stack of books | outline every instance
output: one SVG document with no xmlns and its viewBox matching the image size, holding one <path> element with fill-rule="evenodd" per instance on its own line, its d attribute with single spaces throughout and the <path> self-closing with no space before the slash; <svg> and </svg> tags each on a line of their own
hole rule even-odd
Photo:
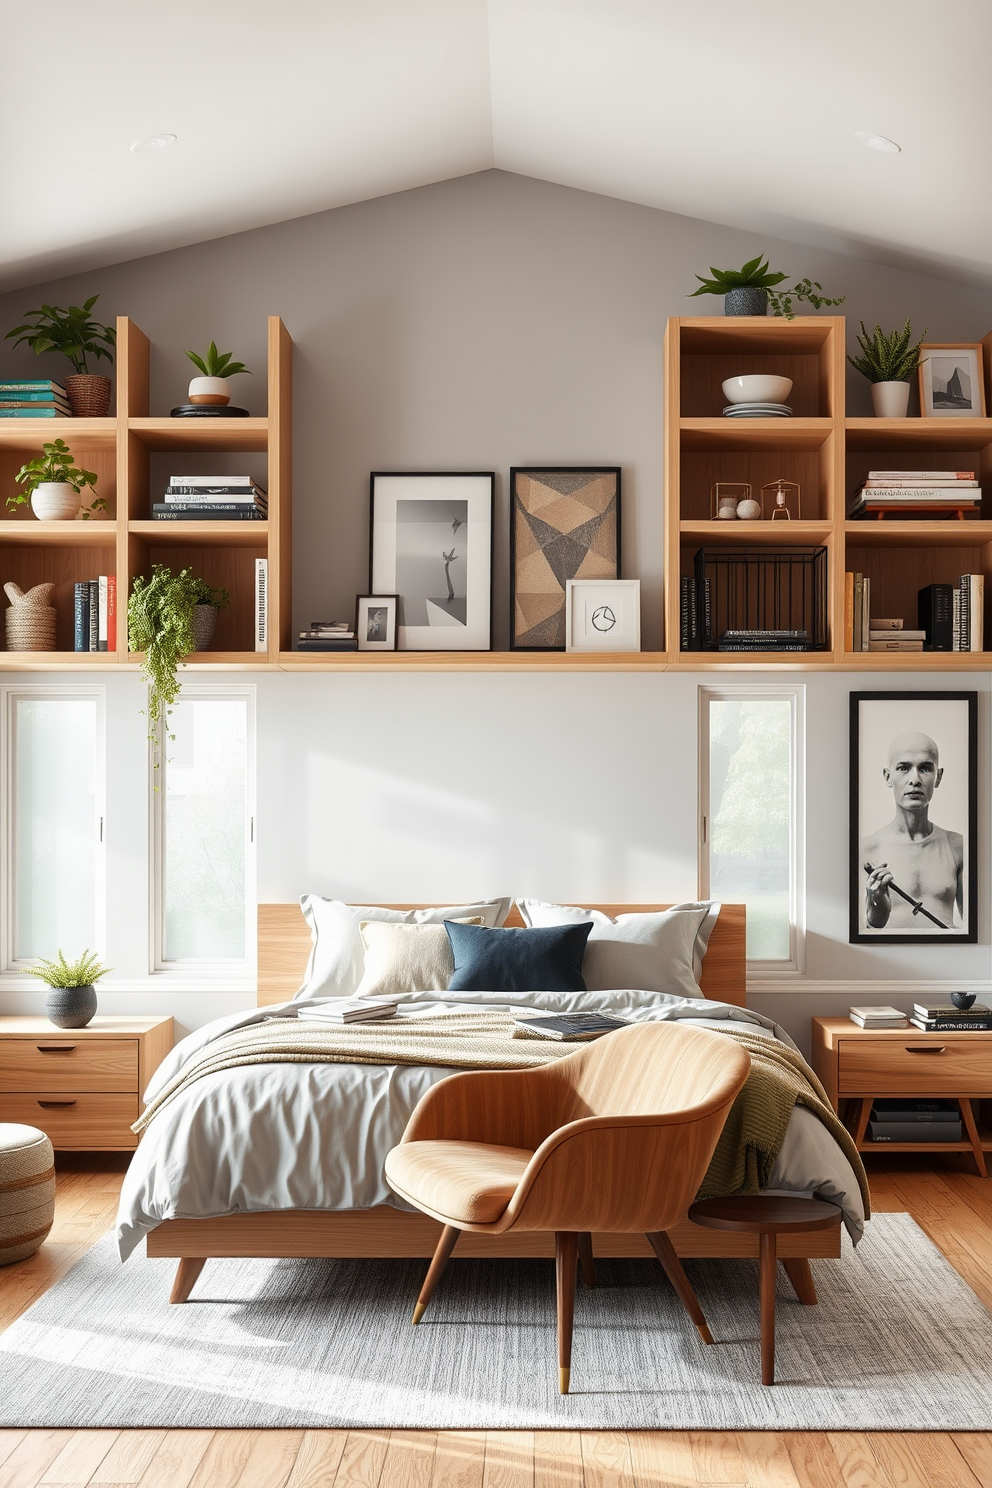
<svg viewBox="0 0 992 1488">
<path fill-rule="evenodd" d="M 923 629 L 907 629 L 902 618 L 881 618 L 869 617 L 869 652 L 892 652 L 896 653 L 919 652 L 923 651 L 926 634 Z"/>
<path fill-rule="evenodd" d="M 249 475 L 171 475 L 163 500 L 152 504 L 152 518 L 156 520 L 177 521 L 200 520 L 266 520 L 268 515 L 267 494 Z"/>
<path fill-rule="evenodd" d="M 358 649 L 357 636 L 348 621 L 312 621 L 309 628 L 299 633 L 298 649 L 302 651 L 354 651 Z"/>
<path fill-rule="evenodd" d="M 845 577 L 845 649 L 849 652 L 867 652 L 870 644 L 870 578 L 860 573 L 846 572 Z"/>
<path fill-rule="evenodd" d="M 117 609 L 116 577 L 112 575 L 74 583 L 74 652 L 116 652 Z"/>
<path fill-rule="evenodd" d="M 721 633 L 717 646 L 718 651 L 805 651 L 810 649 L 808 633 L 805 629 L 729 629 Z"/>
<path fill-rule="evenodd" d="M 958 513 L 980 515 L 981 491 L 974 471 L 901 471 L 871 470 L 861 487 L 855 492 L 848 509 L 848 518 L 853 519 L 868 515 L 882 517 L 888 512 L 900 520 L 922 515 L 953 516 Z"/>
<path fill-rule="evenodd" d="M 348 998 L 338 998 L 301 1009 L 300 1017 L 333 1024 L 345 1024 L 375 1021 L 395 1016 L 398 1005 L 397 1000 L 387 997 L 374 997 L 362 998 L 355 996 Z"/>
<path fill-rule="evenodd" d="M 875 1100 L 866 1132 L 872 1142 L 912 1143 L 933 1142 L 959 1142 L 963 1140 L 962 1122 L 960 1109 L 955 1101 L 930 1099 L 896 1098 Z"/>
<path fill-rule="evenodd" d="M 931 584 L 918 591 L 918 622 L 925 634 L 924 650 L 955 652 L 980 652 L 984 650 L 984 574 L 962 574 L 957 584 Z"/>
<path fill-rule="evenodd" d="M 850 1018 L 857 1026 L 872 1030 L 908 1027 L 909 1021 L 904 1013 L 890 1006 L 852 1006 L 849 1011 Z"/>
<path fill-rule="evenodd" d="M 0 418 L 59 418 L 72 416 L 64 387 L 54 381 L 42 379 L 11 381 L 0 381 Z"/>
<path fill-rule="evenodd" d="M 911 1020 L 913 1026 L 924 1031 L 992 1031 L 992 1009 L 976 1001 L 967 1009 L 960 1009 L 949 1003 L 918 1003 L 914 1004 Z"/>
</svg>

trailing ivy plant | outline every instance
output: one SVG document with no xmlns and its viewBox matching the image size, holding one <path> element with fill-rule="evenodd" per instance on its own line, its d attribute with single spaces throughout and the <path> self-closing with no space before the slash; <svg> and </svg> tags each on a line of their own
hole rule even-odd
<svg viewBox="0 0 992 1488">
<path fill-rule="evenodd" d="M 149 738 L 157 755 L 159 722 L 166 718 L 179 693 L 178 665 L 195 650 L 193 611 L 198 604 L 209 604 L 221 609 L 231 602 L 227 589 L 214 588 L 185 568 L 175 575 L 167 565 L 153 564 L 150 578 L 135 576 L 128 604 L 129 650 L 144 653 L 142 667 L 148 686 L 148 706 Z"/>
<path fill-rule="evenodd" d="M 697 274 L 700 284 L 690 297 L 710 294 L 722 296 L 735 289 L 764 289 L 775 316 L 795 319 L 794 301 L 807 301 L 815 310 L 843 303 L 844 297 L 834 299 L 823 295 L 821 284 L 808 278 L 801 280 L 788 290 L 775 290 L 789 276 L 781 272 L 769 272 L 769 261 L 760 254 L 737 270 L 719 270 L 711 266 L 709 279 Z"/>
<path fill-rule="evenodd" d="M 822 294 L 822 285 L 817 281 L 812 281 L 807 277 L 797 283 L 789 290 L 769 290 L 768 298 L 774 315 L 790 319 L 795 318 L 793 300 L 806 301 L 816 310 L 820 310 L 824 306 L 834 306 L 842 304 L 846 297 L 830 298 Z"/>
<path fill-rule="evenodd" d="M 204 358 L 189 349 L 184 353 L 203 376 L 222 378 L 228 378 L 240 374 L 253 375 L 243 363 L 232 360 L 233 352 L 219 353 L 215 342 L 211 341 Z"/>
<path fill-rule="evenodd" d="M 862 354 L 856 357 L 848 356 L 849 363 L 873 384 L 891 381 L 908 382 L 919 365 L 920 346 L 927 331 L 913 344 L 911 322 L 908 318 L 902 329 L 885 334 L 877 322 L 871 335 L 861 321 L 861 333 L 857 338 Z"/>
<path fill-rule="evenodd" d="M 102 966 L 96 954 L 85 950 L 77 960 L 68 962 L 59 948 L 56 960 L 39 959 L 35 966 L 24 968 L 24 973 L 38 978 L 52 988 L 60 989 L 90 986 L 114 969 Z"/>
<path fill-rule="evenodd" d="M 26 342 L 37 355 L 53 350 L 66 356 L 77 374 L 90 375 L 87 357 L 112 361 L 116 342 L 115 327 L 101 324 L 90 318 L 90 313 L 100 295 L 94 295 L 85 301 L 82 306 L 71 306 L 67 309 L 43 303 L 40 309 L 23 313 L 25 323 L 6 333 L 5 339 L 17 338 L 14 342 L 15 347 Z"/>
<path fill-rule="evenodd" d="M 61 438 L 42 444 L 42 455 L 24 464 L 14 477 L 16 483 L 24 488 L 6 497 L 6 506 L 12 510 L 29 503 L 31 495 L 38 486 L 44 483 L 67 483 L 81 494 L 84 487 L 96 488 L 97 474 L 74 466 L 72 452 Z M 87 520 L 98 510 L 107 513 L 109 509 L 105 497 L 94 496 L 90 506 L 83 509 L 82 517 Z"/>
</svg>

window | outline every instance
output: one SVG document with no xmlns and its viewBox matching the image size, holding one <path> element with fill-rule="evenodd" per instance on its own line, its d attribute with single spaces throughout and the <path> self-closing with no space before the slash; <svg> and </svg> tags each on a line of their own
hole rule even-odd
<svg viewBox="0 0 992 1488">
<path fill-rule="evenodd" d="M 706 896 L 747 904 L 747 961 L 770 971 L 803 971 L 804 962 L 803 794 L 804 722 L 804 685 L 763 687 L 738 684 L 700 689 L 700 892 Z"/>
<path fill-rule="evenodd" d="M 3 687 L 4 809 L 6 880 L 3 909 L 3 966 L 12 970 L 39 957 L 51 958 L 61 948 L 70 959 L 86 949 L 105 952 L 104 769 L 104 698 L 102 688 L 73 689 L 26 685 Z"/>
<path fill-rule="evenodd" d="M 155 891 L 156 969 L 177 970 L 211 965 L 220 970 L 232 970 L 253 960 L 255 899 L 254 882 L 254 690 L 195 687 L 187 684 L 168 718 L 168 735 L 163 741 L 153 803 L 156 849 Z"/>
</svg>

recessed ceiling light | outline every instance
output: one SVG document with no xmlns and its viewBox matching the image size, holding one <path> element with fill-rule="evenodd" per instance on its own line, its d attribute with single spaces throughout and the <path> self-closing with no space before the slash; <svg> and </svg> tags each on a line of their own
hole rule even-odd
<svg viewBox="0 0 992 1488">
<path fill-rule="evenodd" d="M 880 152 L 889 153 L 901 153 L 901 146 L 886 137 L 867 131 L 855 131 L 855 138 L 861 143 L 867 147 Z"/>
<path fill-rule="evenodd" d="M 131 153 L 153 153 L 165 149 L 176 142 L 177 136 L 172 133 L 164 133 L 145 137 L 134 142 L 130 147 Z"/>
</svg>

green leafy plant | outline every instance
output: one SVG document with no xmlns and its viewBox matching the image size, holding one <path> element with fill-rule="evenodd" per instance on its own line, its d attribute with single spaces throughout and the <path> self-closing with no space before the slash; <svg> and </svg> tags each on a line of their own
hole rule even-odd
<svg viewBox="0 0 992 1488">
<path fill-rule="evenodd" d="M 927 331 L 913 344 L 911 322 L 908 318 L 902 329 L 885 334 L 877 322 L 871 335 L 861 321 L 861 333 L 857 338 L 862 354 L 856 357 L 848 356 L 849 363 L 872 383 L 895 381 L 908 382 L 918 367 L 920 346 Z"/>
<path fill-rule="evenodd" d="M 201 357 L 193 351 L 187 350 L 185 354 L 203 376 L 222 378 L 228 378 L 240 374 L 253 375 L 243 363 L 231 360 L 233 352 L 219 353 L 215 342 L 211 341 L 205 356 Z"/>
<path fill-rule="evenodd" d="M 43 454 L 24 464 L 13 478 L 23 488 L 6 497 L 6 506 L 12 510 L 28 503 L 34 490 L 43 483 L 67 483 L 81 494 L 84 487 L 94 488 L 98 477 L 96 473 L 75 467 L 71 450 L 61 438 L 42 444 Z M 88 519 L 98 510 L 107 513 L 109 509 L 104 497 L 95 496 L 90 505 L 82 511 L 83 518 Z"/>
<path fill-rule="evenodd" d="M 24 969 L 25 974 L 37 977 L 52 988 L 71 988 L 91 985 L 114 969 L 102 966 L 96 954 L 85 950 L 76 961 L 67 962 L 60 948 L 55 960 L 40 959 L 35 966 Z"/>
<path fill-rule="evenodd" d="M 24 312 L 25 323 L 6 333 L 5 339 L 17 338 L 14 342 L 16 347 L 26 342 L 37 355 L 53 350 L 66 356 L 77 374 L 90 375 L 87 357 L 112 361 L 116 342 L 115 328 L 90 319 L 90 313 L 100 295 L 94 295 L 85 301 L 82 306 L 71 306 L 67 309 L 45 304 L 37 310 Z"/>
<path fill-rule="evenodd" d="M 723 295 L 734 289 L 748 288 L 755 289 L 768 289 L 786 279 L 787 275 L 783 273 L 768 272 L 769 262 L 760 255 L 745 263 L 740 270 L 719 270 L 711 266 L 710 272 L 713 277 L 709 279 L 695 274 L 701 285 L 690 297 L 710 294 Z"/>
<path fill-rule="evenodd" d="M 148 685 L 149 739 L 157 745 L 157 725 L 168 713 L 179 694 L 178 666 L 185 657 L 194 651 L 193 610 L 199 604 L 209 604 L 221 609 L 231 602 L 227 589 L 214 588 L 185 568 L 175 575 L 167 565 L 153 564 L 150 578 L 135 576 L 128 604 L 129 645 L 131 650 L 145 653 L 142 666 Z"/>
<path fill-rule="evenodd" d="M 768 298 L 774 315 L 790 319 L 795 319 L 794 300 L 808 302 L 814 309 L 818 310 L 825 306 L 841 305 L 846 297 L 830 298 L 822 294 L 822 285 L 816 281 L 812 281 L 807 277 L 796 284 L 789 290 L 770 290 Z"/>
</svg>

